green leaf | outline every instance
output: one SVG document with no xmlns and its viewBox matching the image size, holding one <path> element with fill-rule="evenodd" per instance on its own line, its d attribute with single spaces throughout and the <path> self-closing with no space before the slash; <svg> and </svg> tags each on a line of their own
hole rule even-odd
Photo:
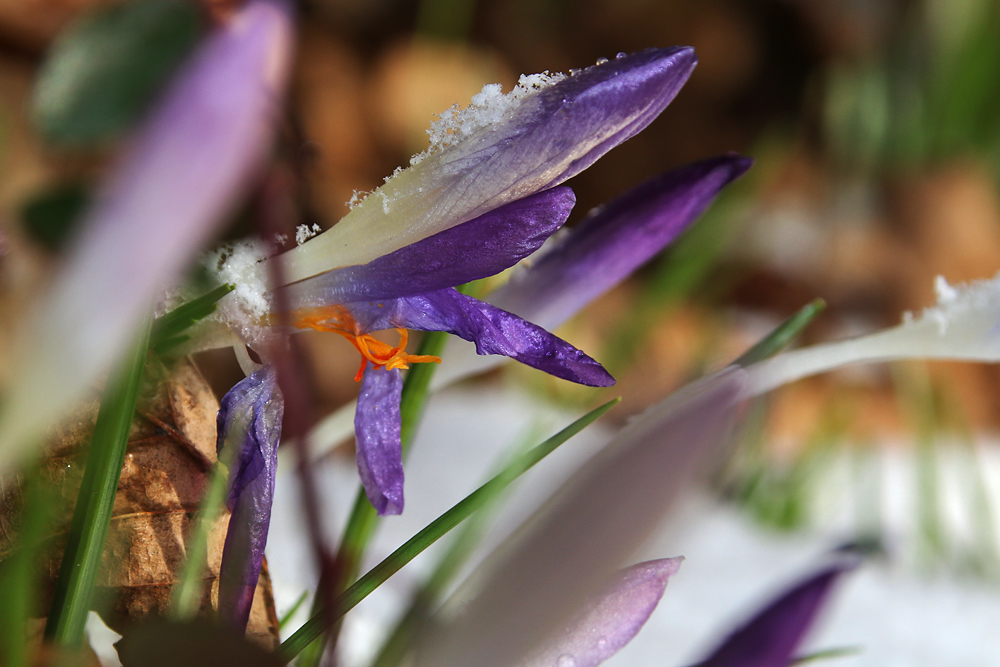
<svg viewBox="0 0 1000 667">
<path fill-rule="evenodd" d="M 357 581 L 335 600 L 331 609 L 315 615 L 280 645 L 275 655 L 283 662 L 287 663 L 324 632 L 326 628 L 343 616 L 383 583 L 428 547 L 486 504 L 499 492 L 573 436 L 588 426 L 621 400 L 617 398 L 591 411 L 536 447 L 519 457 L 503 471 L 432 522 Z"/>
<path fill-rule="evenodd" d="M 147 319 L 134 346 L 119 368 L 112 373 L 105 388 L 87 459 L 86 466 L 70 527 L 45 631 L 45 638 L 61 646 L 76 647 L 81 645 L 85 636 L 85 625 L 109 527 L 144 369 L 149 339 L 150 323 Z"/>
<path fill-rule="evenodd" d="M 178 66 L 193 48 L 202 32 L 202 20 L 198 4 L 187 0 L 136 0 L 95 11 L 68 29 L 55 44 L 37 79 L 31 110 L 32 119 L 45 140 L 56 146 L 68 148 L 89 148 L 106 144 L 134 125 Z"/>
<path fill-rule="evenodd" d="M 235 289 L 235 285 L 226 283 L 197 298 L 183 304 L 159 317 L 154 320 L 150 342 L 150 347 L 158 353 L 163 354 L 189 338 L 182 333 L 198 321 L 215 312 L 219 300 L 227 294 Z"/>
<path fill-rule="evenodd" d="M 90 201 L 89 188 L 83 183 L 63 183 L 47 189 L 30 198 L 22 207 L 20 216 L 23 227 L 28 236 L 49 250 L 57 251 L 61 249 L 71 234 L 77 221 Z"/>
<path fill-rule="evenodd" d="M 756 344 L 735 360 L 734 364 L 745 367 L 772 357 L 793 342 L 807 325 L 820 313 L 825 309 L 825 302 L 821 299 L 817 299 L 802 308 L 794 315 L 786 320 Z"/>
</svg>

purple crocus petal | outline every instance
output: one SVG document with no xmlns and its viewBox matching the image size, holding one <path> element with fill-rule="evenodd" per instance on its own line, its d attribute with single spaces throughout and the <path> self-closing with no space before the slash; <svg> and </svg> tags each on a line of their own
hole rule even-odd
<svg viewBox="0 0 1000 667">
<path fill-rule="evenodd" d="M 751 167 L 752 160 L 734 154 L 705 160 L 670 171 L 646 182 L 597 210 L 571 231 L 562 243 L 489 297 L 489 302 L 548 328 L 553 330 L 596 298 L 626 278 L 663 249 L 700 216 L 720 190 Z"/>
<path fill-rule="evenodd" d="M 357 403 L 355 416 L 356 456 L 359 474 L 368 499 L 379 515 L 396 515 L 402 512 L 404 504 L 403 490 L 404 480 L 401 446 L 401 424 L 400 405 L 402 386 L 400 370 L 374 370 L 370 363 L 365 372 Z"/>
<path fill-rule="evenodd" d="M 469 127 L 461 126 L 446 135 L 458 138 L 450 145 L 430 153 L 380 186 L 329 231 L 286 253 L 289 283 L 344 266 L 365 263 L 526 196 L 556 186 L 595 162 L 600 156 L 646 127 L 673 99 L 697 63 L 690 47 L 653 49 L 604 62 L 534 91 L 525 89 L 520 95 L 497 99 L 482 109 L 480 118 L 466 117 Z"/>
<path fill-rule="evenodd" d="M 265 367 L 236 384 L 222 400 L 218 418 L 219 450 L 224 446 L 239 447 L 230 470 L 228 505 L 231 515 L 225 542 L 220 573 L 219 604 L 220 617 L 239 631 L 245 631 L 264 555 L 271 513 L 277 465 L 277 455 L 284 405 L 276 380 L 276 374 L 272 368 Z"/>
<path fill-rule="evenodd" d="M 290 11 L 284 0 L 251 0 L 229 23 L 212 34 L 182 69 L 118 163 L 82 225 L 82 231 L 36 320 L 25 336 L 25 349 L 15 356 L 20 365 L 13 370 L 0 425 L 0 438 L 9 454 L 13 446 L 34 438 L 105 372 L 159 292 L 172 282 L 223 222 L 266 153 L 278 115 L 292 43 Z M 12 461 L 9 455 L 0 460 L 0 470 Z"/>
<path fill-rule="evenodd" d="M 589 386 L 611 386 L 616 381 L 598 362 L 560 338 L 537 326 L 510 313 L 451 289 L 447 289 L 399 299 L 342 304 L 355 322 L 357 334 L 395 328 L 403 328 L 427 331 L 443 331 L 475 343 L 478 354 L 503 355 L 557 377 Z"/>
<path fill-rule="evenodd" d="M 716 460 L 746 388 L 746 371 L 730 369 L 684 389 L 630 422 L 606 448 L 582 468 L 544 506 L 518 530 L 516 537 L 473 578 L 481 585 L 474 596 L 463 600 L 461 611 L 419 638 L 416 667 L 501 667 L 518 663 L 566 626 L 606 584 L 611 576 L 659 524 L 665 513 L 681 495 Z"/>
<path fill-rule="evenodd" d="M 565 222 L 575 203 L 575 196 L 569 187 L 557 187 L 502 206 L 475 219 L 429 237 L 365 264 L 337 269 L 288 287 L 291 302 L 297 307 L 319 306 L 368 299 L 386 299 L 412 295 L 451 287 L 499 273 L 536 251 Z"/>
<path fill-rule="evenodd" d="M 550 667 L 562 664 L 571 664 L 575 667 L 595 667 L 611 657 L 631 641 L 644 625 L 656 607 L 665 591 L 669 578 L 678 571 L 683 558 L 677 557 L 644 562 L 628 568 L 616 574 L 614 580 L 600 596 L 588 605 L 584 613 L 575 619 L 562 634 L 549 641 L 544 648 L 519 665 L 519 667 Z"/>
<path fill-rule="evenodd" d="M 854 568 L 856 562 L 836 564 L 825 568 L 801 582 L 770 603 L 725 639 L 717 649 L 705 660 L 699 663 L 697 667 L 787 667 L 791 662 L 798 647 L 826 602 L 834 584 L 842 573 Z"/>
</svg>

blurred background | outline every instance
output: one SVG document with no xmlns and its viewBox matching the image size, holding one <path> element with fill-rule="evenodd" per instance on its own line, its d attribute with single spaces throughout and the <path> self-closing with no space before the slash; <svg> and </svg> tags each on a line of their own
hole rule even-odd
<svg viewBox="0 0 1000 667">
<path fill-rule="evenodd" d="M 1000 3 L 996 0 L 574 0 L 307 0 L 302 2 L 299 50 L 284 143 L 301 176 L 304 220 L 327 228 L 344 214 L 354 191 L 368 191 L 427 144 L 425 130 L 438 112 L 467 101 L 489 81 L 512 87 L 519 74 L 582 68 L 604 57 L 654 46 L 693 45 L 701 62 L 684 91 L 652 126 L 569 183 L 578 195 L 575 223 L 587 210 L 672 167 L 730 150 L 752 156 L 757 162 L 675 246 L 560 330 L 560 334 L 598 359 L 620 380 L 612 393 L 625 397 L 615 419 L 624 420 L 705 371 L 720 368 L 804 305 L 820 297 L 827 307 L 801 337 L 804 344 L 875 331 L 934 303 L 934 278 L 941 274 L 951 283 L 994 277 L 1000 267 Z M 716 491 L 768 530 L 806 530 L 838 520 L 845 536 L 880 542 L 890 521 L 887 488 L 906 488 L 902 514 L 913 536 L 906 549 L 921 568 L 950 570 L 980 581 L 1000 581 L 995 508 L 1000 492 L 1000 455 L 995 442 L 1000 420 L 1000 371 L 992 365 L 908 363 L 853 369 L 795 384 L 760 403 L 746 446 L 716 479 Z M 48 273 L 103 164 L 197 37 L 233 8 L 235 0 L 145 0 L 148 12 L 104 0 L 2 0 L 0 18 L 0 323 L 15 322 Z M 51 48 L 69 48 L 111 63 L 109 81 L 128 90 L 117 107 L 78 107 L 35 86 L 35 78 Z M 340 337 L 308 334 L 323 414 L 353 398 L 356 354 Z M 479 382 L 513 382 L 564 407 L 590 406 L 610 396 L 509 366 Z M 240 373 L 228 352 L 199 360 L 221 393 Z M 117 22 L 136 35 L 133 45 L 104 48 L 100 27 Z M 9 323 L 0 326 L 0 380 L 5 372 Z M 229 237 L 247 233 L 246 221 L 236 217 Z"/>
</svg>

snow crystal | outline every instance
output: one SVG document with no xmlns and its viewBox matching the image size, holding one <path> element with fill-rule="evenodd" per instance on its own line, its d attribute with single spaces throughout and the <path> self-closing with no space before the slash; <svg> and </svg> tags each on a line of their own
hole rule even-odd
<svg viewBox="0 0 1000 667">
<path fill-rule="evenodd" d="M 311 238 L 319 234 L 322 230 L 318 224 L 314 224 L 310 227 L 305 224 L 301 224 L 296 229 L 295 237 L 297 245 L 301 245 Z"/>
<path fill-rule="evenodd" d="M 993 279 L 976 281 L 963 285 L 951 286 L 941 275 L 935 279 L 935 288 L 938 304 L 924 311 L 921 317 L 930 319 L 937 323 L 939 332 L 943 336 L 947 334 L 949 326 L 956 318 L 972 313 L 993 316 L 1000 311 L 1000 272 Z"/>
</svg>

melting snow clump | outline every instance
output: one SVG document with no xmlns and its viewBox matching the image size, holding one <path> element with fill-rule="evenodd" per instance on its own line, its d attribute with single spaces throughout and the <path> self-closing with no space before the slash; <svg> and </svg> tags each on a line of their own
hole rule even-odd
<svg viewBox="0 0 1000 667">
<path fill-rule="evenodd" d="M 235 290 L 219 301 L 216 317 L 241 333 L 246 340 L 254 340 L 271 308 L 271 296 L 268 290 L 266 273 L 259 265 L 267 256 L 267 245 L 259 240 L 246 240 L 217 249 L 204 260 L 207 268 L 222 283 L 236 284 Z"/>
<path fill-rule="evenodd" d="M 564 74 L 544 72 L 531 75 L 521 75 L 518 83 L 509 93 L 503 94 L 501 84 L 495 83 L 484 86 L 481 92 L 472 97 L 470 105 L 463 109 L 457 103 L 439 115 L 439 120 L 432 122 L 429 130 L 430 144 L 427 150 L 412 157 L 410 161 L 411 166 L 417 164 L 431 154 L 436 153 L 483 128 L 501 121 L 507 113 L 518 106 L 524 98 L 552 85 L 565 78 Z"/>
</svg>

